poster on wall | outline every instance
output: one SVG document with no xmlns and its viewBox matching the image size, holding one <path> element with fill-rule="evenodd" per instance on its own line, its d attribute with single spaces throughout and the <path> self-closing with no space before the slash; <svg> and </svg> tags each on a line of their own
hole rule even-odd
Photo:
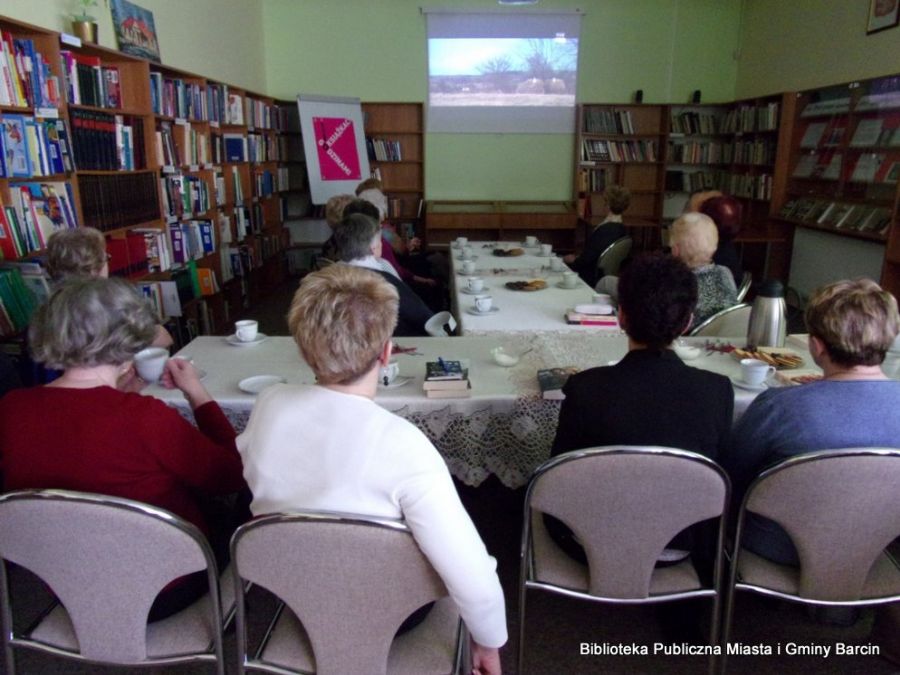
<svg viewBox="0 0 900 675">
<path fill-rule="evenodd" d="M 872 34 L 890 28 L 897 26 L 900 19 L 900 0 L 870 0 L 869 13 L 867 27 L 867 34 Z"/>
<path fill-rule="evenodd" d="M 120 52 L 161 63 L 160 51 L 152 12 L 125 0 L 111 0 L 110 4 L 114 28 Z"/>
<path fill-rule="evenodd" d="M 340 194 L 354 194 L 357 185 L 369 176 L 369 172 L 360 102 L 357 98 L 326 97 L 300 94 L 297 98 L 301 129 L 309 177 L 311 197 L 314 204 L 323 204 L 332 196 Z"/>
</svg>

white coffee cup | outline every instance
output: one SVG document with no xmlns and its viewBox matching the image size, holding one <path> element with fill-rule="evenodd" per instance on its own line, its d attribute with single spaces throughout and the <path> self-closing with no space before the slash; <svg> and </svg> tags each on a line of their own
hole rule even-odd
<svg viewBox="0 0 900 675">
<path fill-rule="evenodd" d="M 137 353 L 134 357 L 134 366 L 140 376 L 145 382 L 152 383 L 158 382 L 164 371 L 166 363 L 169 357 L 169 351 L 160 347 L 149 347 Z"/>
<path fill-rule="evenodd" d="M 526 246 L 532 247 L 536 245 L 537 243 L 537 237 L 535 236 L 526 236 L 525 241 Z"/>
<path fill-rule="evenodd" d="M 465 245 L 462 249 L 461 256 L 463 260 L 469 260 L 473 259 L 474 253 L 473 247 L 469 245 Z"/>
<path fill-rule="evenodd" d="M 490 311 L 492 306 L 492 296 L 485 295 L 475 297 L 475 305 L 476 311 L 483 313 Z"/>
<path fill-rule="evenodd" d="M 561 271 L 564 267 L 562 259 L 556 256 L 550 258 L 550 266 L 551 270 L 556 271 Z"/>
<path fill-rule="evenodd" d="M 469 291 L 473 293 L 477 293 L 481 291 L 484 286 L 484 282 L 482 278 L 476 277 L 470 277 L 467 281 L 467 286 Z"/>
<path fill-rule="evenodd" d="M 551 255 L 552 251 L 552 245 L 550 244 L 542 244 L 540 245 L 541 255 L 546 256 L 547 256 Z"/>
<path fill-rule="evenodd" d="M 612 305 L 612 299 L 609 294 L 601 293 L 594 293 L 592 296 L 592 304 L 597 304 Z"/>
<path fill-rule="evenodd" d="M 459 236 L 461 237 L 457 237 L 456 242 L 457 246 L 461 248 L 467 245 L 468 241 L 468 238 L 464 236 Z"/>
<path fill-rule="evenodd" d="M 741 371 L 741 378 L 746 384 L 753 385 L 760 385 L 775 371 L 774 367 L 758 359 L 747 358 L 740 361 Z"/>
<path fill-rule="evenodd" d="M 242 342 L 252 342 L 257 338 L 258 332 L 258 322 L 254 320 L 243 320 L 235 322 L 235 335 L 238 340 Z"/>
<path fill-rule="evenodd" d="M 394 382 L 399 374 L 399 364 L 395 361 L 391 361 L 386 365 L 381 367 L 379 373 L 379 383 L 386 386 Z"/>
<path fill-rule="evenodd" d="M 461 269 L 464 274 L 472 274 L 475 270 L 475 262 L 470 260 L 466 260 L 461 262 Z"/>
<path fill-rule="evenodd" d="M 564 287 L 569 288 L 574 288 L 577 284 L 578 276 L 575 272 L 567 271 L 562 274 L 562 283 Z"/>
</svg>

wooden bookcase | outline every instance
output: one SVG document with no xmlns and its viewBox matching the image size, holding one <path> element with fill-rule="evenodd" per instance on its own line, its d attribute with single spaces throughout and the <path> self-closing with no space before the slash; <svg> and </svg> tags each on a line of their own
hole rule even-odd
<svg viewBox="0 0 900 675">
<path fill-rule="evenodd" d="M 388 202 L 388 218 L 402 234 L 423 236 L 425 160 L 423 107 L 421 103 L 365 102 L 361 106 L 364 119 L 364 128 L 370 165 L 373 175 L 382 181 Z"/>
<path fill-rule="evenodd" d="M 0 203 L 14 207 L 13 196 L 21 184 L 47 182 L 66 192 L 78 223 L 93 225 L 105 232 L 111 253 L 129 249 L 124 243 L 144 236 L 166 247 L 172 266 L 148 270 L 148 262 L 129 259 L 117 272 L 132 279 L 150 298 L 156 281 L 176 281 L 182 290 L 182 317 L 171 322 L 175 336 L 184 342 L 199 333 L 223 333 L 255 299 L 285 278 L 284 198 L 298 186 L 291 186 L 289 161 L 296 150 L 287 139 L 286 115 L 273 99 L 184 71 L 76 40 L 59 33 L 0 17 L 0 28 L 14 39 L 28 39 L 42 56 L 47 76 L 53 78 L 60 100 L 54 105 L 0 105 L 0 120 L 17 116 L 43 120 L 60 119 L 66 124 L 69 152 L 74 158 L 74 170 L 56 174 L 33 174 L 0 177 Z M 74 132 L 88 128 L 97 120 L 115 130 L 117 144 L 131 149 L 102 156 L 108 165 L 96 168 L 95 157 L 86 155 Z M 191 278 L 193 267 L 211 270 L 219 285 L 208 294 L 196 295 Z M 172 228 L 179 229 L 194 246 L 184 262 L 174 261 Z M 228 158 L 224 141 L 229 138 L 243 148 L 242 156 Z M 176 206 L 171 197 L 181 193 L 174 188 L 191 187 L 190 198 Z M 203 249 L 200 223 L 205 223 L 213 245 Z M 98 87 L 81 90 L 82 78 L 91 83 L 90 72 L 97 76 Z M 30 246 L 22 258 L 42 253 L 42 246 Z"/>
</svg>

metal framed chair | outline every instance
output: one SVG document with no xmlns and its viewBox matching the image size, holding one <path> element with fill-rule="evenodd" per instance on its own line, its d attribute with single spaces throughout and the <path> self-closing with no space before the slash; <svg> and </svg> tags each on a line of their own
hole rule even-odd
<svg viewBox="0 0 900 675">
<path fill-rule="evenodd" d="M 744 271 L 742 278 L 741 283 L 737 290 L 736 299 L 738 303 L 742 303 L 750 289 L 753 279 L 752 273 L 748 271 Z"/>
<path fill-rule="evenodd" d="M 521 546 L 519 595 L 520 630 L 519 635 L 518 672 L 524 673 L 524 663 L 527 590 L 538 589 L 584 600 L 622 604 L 653 603 L 698 597 L 713 597 L 710 645 L 718 642 L 725 517 L 731 485 L 725 473 L 714 461 L 695 453 L 664 447 L 611 446 L 568 452 L 549 460 L 536 470 L 526 491 Z M 668 567 L 654 567 L 664 548 L 679 532 L 694 524 L 712 519 L 719 519 L 712 584 L 704 587 L 690 559 Z M 585 566 L 564 553 L 548 534 L 542 517 L 544 513 L 554 516 L 570 528 L 583 545 L 589 565 Z"/>
<path fill-rule="evenodd" d="M 452 314 L 448 311 L 442 311 L 433 315 L 425 324 L 425 330 L 428 335 L 432 337 L 445 337 L 452 334 L 456 329 L 457 323 Z M 447 332 L 445 326 L 450 328 L 450 333 Z"/>
<path fill-rule="evenodd" d="M 238 673 L 249 669 L 280 673 L 318 673 L 322 675 L 351 675 L 460 673 L 468 647 L 467 634 L 443 583 L 417 545 L 406 525 L 397 520 L 324 512 L 302 512 L 261 517 L 240 527 L 232 539 L 233 568 L 237 602 Z M 278 597 L 280 604 L 252 659 L 247 652 L 247 609 L 241 588 L 245 580 L 263 587 Z M 422 623 L 395 638 L 398 628 L 411 613 L 431 601 L 436 602 Z"/>
<path fill-rule="evenodd" d="M 751 305 L 747 304 L 738 304 L 720 311 L 710 317 L 697 326 L 690 332 L 689 336 L 727 337 L 746 336 L 748 330 Z"/>
<path fill-rule="evenodd" d="M 214 662 L 218 673 L 224 674 L 222 633 L 223 615 L 215 558 L 205 538 L 195 526 L 165 510 L 131 500 L 100 495 L 59 490 L 26 490 L 0 495 L 0 615 L 7 675 L 15 674 L 15 649 L 28 648 L 84 662 L 124 665 L 162 665 L 191 662 Z M 6 560 L 27 569 L 47 584 L 59 600 L 29 629 L 20 635 L 13 632 L 13 616 L 6 572 Z M 158 593 L 172 581 L 185 574 L 207 571 L 210 593 L 174 616 L 147 625 L 148 613 Z M 229 586 L 225 603 L 232 608 L 234 599 Z"/>
<path fill-rule="evenodd" d="M 745 590 L 800 603 L 831 606 L 865 606 L 900 601 L 900 563 L 885 550 L 900 533 L 900 501 L 897 497 L 897 487 L 900 483 L 900 449 L 864 448 L 817 451 L 790 458 L 763 472 L 748 489 L 738 516 L 723 618 L 723 645 L 730 639 L 736 590 Z M 796 547 L 800 568 L 776 564 L 741 547 L 748 512 L 776 521 L 787 532 Z"/>
<path fill-rule="evenodd" d="M 608 276 L 618 276 L 621 265 L 630 253 L 633 245 L 633 239 L 629 236 L 625 236 L 620 238 L 608 246 L 601 254 L 598 259 L 598 270 L 602 270 L 602 274 Z"/>
</svg>

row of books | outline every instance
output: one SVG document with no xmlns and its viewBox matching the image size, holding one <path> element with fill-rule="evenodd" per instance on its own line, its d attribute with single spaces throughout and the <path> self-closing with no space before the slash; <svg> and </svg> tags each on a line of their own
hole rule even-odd
<svg viewBox="0 0 900 675">
<path fill-rule="evenodd" d="M 692 192 L 705 189 L 709 190 L 721 188 L 722 183 L 722 172 L 716 171 L 707 171 L 703 170 L 693 171 L 667 170 L 665 174 L 665 190 L 669 192 Z"/>
<path fill-rule="evenodd" d="M 747 174 L 725 174 L 725 182 L 722 188 L 725 192 L 734 196 L 760 200 L 770 200 L 772 192 L 772 175 L 768 174 L 753 175 Z"/>
<path fill-rule="evenodd" d="M 176 118 L 196 120 L 208 120 L 208 103 L 203 86 L 197 83 L 188 82 L 180 78 L 167 78 L 161 73 L 152 70 L 150 74 L 151 90 L 151 104 L 154 114 Z"/>
<path fill-rule="evenodd" d="M 171 245 L 172 263 L 177 266 L 192 260 L 196 260 L 215 251 L 217 242 L 216 227 L 210 219 L 179 222 L 171 222 L 166 225 Z"/>
<path fill-rule="evenodd" d="M 777 145 L 774 141 L 766 139 L 759 139 L 750 141 L 735 141 L 732 146 L 733 150 L 732 159 L 734 163 L 753 165 L 772 165 L 775 161 Z"/>
<path fill-rule="evenodd" d="M 0 33 L 0 105 L 37 108 L 58 108 L 60 101 L 59 83 L 57 77 L 52 74 L 48 60 L 37 50 L 33 40 L 26 38 L 14 38 L 11 33 L 4 31 Z"/>
<path fill-rule="evenodd" d="M 48 176 L 73 171 L 75 166 L 69 144 L 68 129 L 64 119 L 45 119 L 13 114 L 4 114 L 0 120 L 0 177 L 19 177 Z"/>
<path fill-rule="evenodd" d="M 817 99 L 809 102 L 804 108 L 800 115 L 801 118 L 821 116 L 827 116 L 843 114 L 849 112 L 851 103 L 851 98 L 846 94 L 846 89 L 836 90 L 819 92 Z"/>
<path fill-rule="evenodd" d="M 38 297 L 26 283 L 25 279 L 26 275 L 16 266 L 5 263 L 0 267 L 0 336 L 10 336 L 25 330 L 30 321 L 32 314 L 39 304 Z M 43 284 L 49 289 L 45 277 L 39 277 Z"/>
<path fill-rule="evenodd" d="M 393 197 L 388 198 L 388 206 L 387 217 L 391 219 L 408 218 L 420 218 L 424 208 L 424 201 L 420 198 L 413 196 L 405 198 Z"/>
<path fill-rule="evenodd" d="M 721 115 L 712 112 L 702 111 L 692 111 L 674 112 L 670 115 L 670 133 L 687 134 L 716 134 L 721 132 Z"/>
<path fill-rule="evenodd" d="M 468 364 L 458 360 L 449 360 L 439 359 L 438 361 L 426 363 L 426 370 L 423 387 L 427 398 L 467 398 L 471 396 L 471 383 L 469 379 L 469 371 Z"/>
<path fill-rule="evenodd" d="M 730 163 L 733 156 L 733 144 L 714 141 L 703 142 L 691 141 L 685 142 L 670 142 L 668 148 L 668 161 L 675 163 L 688 164 L 717 164 Z"/>
<path fill-rule="evenodd" d="M 160 212 L 159 203 L 159 186 L 156 175 L 149 173 L 124 173 L 113 175 L 78 175 L 78 185 L 85 225 L 105 231 L 158 220 Z"/>
<path fill-rule="evenodd" d="M 759 106 L 747 105 L 741 105 L 726 112 L 722 124 L 722 132 L 727 133 L 732 133 L 762 131 L 769 131 L 777 129 L 779 121 L 780 105 L 776 100 Z"/>
<path fill-rule="evenodd" d="M 167 121 L 161 121 L 158 126 L 156 133 L 156 153 L 159 164 L 166 167 L 208 164 L 211 160 L 211 155 L 208 135 L 199 131 L 188 122 L 174 125 Z"/>
<path fill-rule="evenodd" d="M 849 143 L 850 147 L 858 148 L 873 147 L 900 147 L 900 114 L 882 118 L 868 118 L 859 120 Z M 817 148 L 837 147 L 842 143 L 848 122 L 844 117 L 830 122 L 815 122 L 807 124 L 799 147 L 808 149 Z"/>
<path fill-rule="evenodd" d="M 71 185 L 66 182 L 38 183 L 34 182 L 14 183 L 8 187 L 12 204 L 2 206 L 0 217 L 0 250 L 6 260 L 17 258 L 45 248 L 48 238 L 58 230 L 78 227 L 78 223 L 75 211 Z"/>
<path fill-rule="evenodd" d="M 842 178 L 846 181 L 864 183 L 896 183 L 900 175 L 900 162 L 882 153 L 862 153 L 855 157 L 851 156 L 845 162 L 843 153 L 826 151 L 803 154 L 799 157 L 791 176 L 795 178 L 813 178 L 823 180 L 838 180 Z"/>
<path fill-rule="evenodd" d="M 658 162 L 657 141 L 646 140 L 612 141 L 596 139 L 583 139 L 582 150 L 582 161 L 595 162 Z"/>
<path fill-rule="evenodd" d="M 590 107 L 586 107 L 583 112 L 584 124 L 583 132 L 590 133 L 623 134 L 631 134 L 635 133 L 631 112 L 627 110 L 615 110 Z"/>
<path fill-rule="evenodd" d="M 819 199 L 794 199 L 787 202 L 778 214 L 782 217 L 793 220 L 844 229 L 885 234 L 890 226 L 891 213 L 889 208 L 859 204 L 845 203 Z"/>
<path fill-rule="evenodd" d="M 117 109 L 122 107 L 122 97 L 119 67 L 112 65 L 104 65 L 99 57 L 86 55 L 66 50 L 61 50 L 61 63 L 68 103 L 72 104 Z"/>
<path fill-rule="evenodd" d="M 72 109 L 69 112 L 72 128 L 72 143 L 75 156 L 75 163 L 79 169 L 112 171 L 123 170 L 133 170 L 146 168 L 146 161 L 142 118 L 130 115 L 117 115 L 96 111 Z"/>
<path fill-rule="evenodd" d="M 164 216 L 178 219 L 188 216 L 205 214 L 211 208 L 210 190 L 206 181 L 198 176 L 179 174 L 163 175 L 160 180 Z"/>
<path fill-rule="evenodd" d="M 367 153 L 370 161 L 402 161 L 402 151 L 400 141 L 396 140 L 373 138 L 367 137 L 366 140 Z"/>
<path fill-rule="evenodd" d="M 610 181 L 609 172 L 606 168 L 582 169 L 578 172 L 578 188 L 579 192 L 603 192 Z"/>
</svg>

